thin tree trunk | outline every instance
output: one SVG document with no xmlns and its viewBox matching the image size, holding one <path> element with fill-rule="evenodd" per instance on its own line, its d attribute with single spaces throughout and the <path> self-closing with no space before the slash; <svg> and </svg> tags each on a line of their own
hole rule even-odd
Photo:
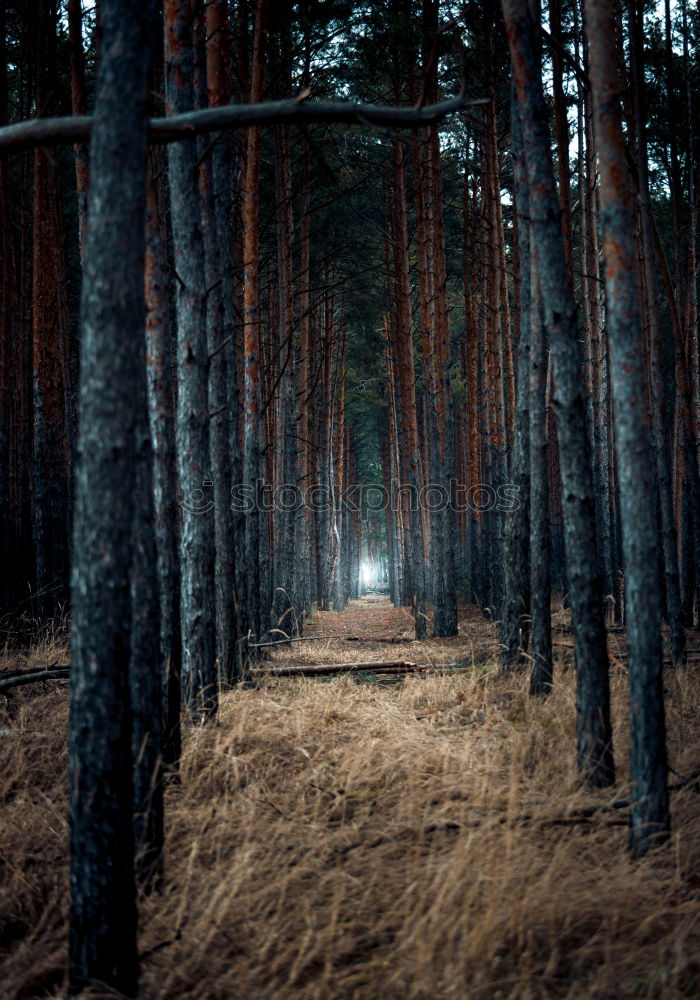
<svg viewBox="0 0 700 1000">
<path fill-rule="evenodd" d="M 546 694 L 552 688 L 553 670 L 551 619 L 551 546 L 549 516 L 549 474 L 546 405 L 548 374 L 548 356 L 546 330 L 537 275 L 536 257 L 533 253 L 531 279 L 532 290 L 530 371 L 528 377 L 530 396 L 530 476 L 531 626 L 531 655 L 530 693 L 536 695 Z"/>
<path fill-rule="evenodd" d="M 410 525 L 409 561 L 403 572 L 407 592 L 414 610 L 416 639 L 425 637 L 427 626 L 425 607 L 425 573 L 422 536 L 418 498 L 420 486 L 418 430 L 411 320 L 410 286 L 408 256 L 408 235 L 406 214 L 405 167 L 404 148 L 397 138 L 394 142 L 394 197 L 393 243 L 395 258 L 395 277 L 397 289 L 398 314 L 392 347 L 392 364 L 397 380 L 400 402 L 399 413 L 402 468 L 402 487 L 407 487 L 405 506 L 406 517 L 404 524 Z"/>
<path fill-rule="evenodd" d="M 33 436 L 33 528 L 36 563 L 36 582 L 39 615 L 45 618 L 53 617 L 65 603 L 68 595 L 70 466 L 70 379 L 69 375 L 66 261 L 63 243 L 63 227 L 55 159 L 47 149 L 38 148 L 34 155 L 32 298 Z M 38 115 L 50 114 L 55 75 L 56 11 L 53 0 L 41 0 L 37 12 L 36 43 L 36 105 Z"/>
<path fill-rule="evenodd" d="M 161 216 L 158 179 L 164 159 L 154 154 L 147 195 L 145 272 L 146 318 L 146 354 L 149 412 L 153 459 L 154 518 L 157 552 L 160 610 L 161 673 L 164 685 L 164 713 L 163 756 L 166 767 L 178 770 L 181 746 L 180 730 L 182 639 L 180 627 L 180 568 L 178 558 L 179 545 L 174 411 L 175 405 L 172 371 L 172 341 L 169 316 L 167 264 L 164 226 Z"/>
<path fill-rule="evenodd" d="M 85 75 L 85 62 L 82 32 L 82 0 L 68 0 L 68 16 L 71 70 L 71 109 L 74 116 L 86 115 L 87 111 L 85 92 L 86 88 Z M 76 144 L 74 148 L 78 205 L 78 226 L 80 257 L 83 262 L 87 227 L 87 206 L 89 171 L 89 162 L 88 147 L 84 144 Z"/>
<path fill-rule="evenodd" d="M 214 566 L 216 659 L 219 679 L 230 684 L 235 674 L 235 642 L 236 624 L 234 594 L 234 542 L 231 497 L 230 425 L 227 326 L 225 316 L 223 258 L 219 234 L 225 242 L 226 204 L 217 203 L 214 176 L 214 149 L 205 135 L 197 142 L 199 191 L 203 234 L 208 386 L 207 391 L 209 418 L 209 447 L 214 529 Z M 225 61 L 225 53 L 219 50 L 223 44 L 223 29 L 217 21 L 210 32 L 208 28 L 217 11 L 208 7 L 206 21 L 203 9 L 198 9 L 194 24 L 195 64 L 194 80 L 196 106 L 203 109 L 209 105 L 209 75 L 213 75 L 212 86 L 225 71 L 218 66 Z M 222 212 L 224 218 L 218 221 L 218 211 Z"/>
<path fill-rule="evenodd" d="M 506 515 L 503 558 L 505 569 L 505 591 L 501 630 L 502 655 L 501 662 L 504 671 L 523 664 L 523 654 L 527 651 L 530 613 L 530 434 L 530 357 L 531 299 L 529 203 L 526 169 L 517 100 L 514 89 L 511 98 L 511 129 L 513 141 L 514 213 L 517 219 L 520 332 L 518 352 L 517 410 L 514 425 L 513 452 L 510 481 L 517 488 L 518 508 Z M 539 416 L 544 426 L 544 413 Z M 536 559 L 540 553 L 534 550 Z"/>
<path fill-rule="evenodd" d="M 176 275 L 177 353 L 177 374 L 178 382 L 176 428 L 178 472 L 181 497 L 182 523 L 180 538 L 182 661 L 183 688 L 189 708 L 210 717 L 216 716 L 218 697 L 215 639 L 214 549 L 211 528 L 211 481 L 209 447 L 208 356 L 206 314 L 206 289 L 202 280 L 205 265 L 199 189 L 197 182 L 197 149 L 195 143 L 183 142 L 170 144 L 168 155 L 174 259 Z M 172 115 L 194 108 L 194 20 L 199 0 L 165 0 L 165 70 L 167 110 Z"/>
<path fill-rule="evenodd" d="M 259 256 L 259 187 L 262 133 L 259 126 L 248 129 L 242 204 L 244 287 L 244 406 L 244 456 L 243 477 L 245 484 L 253 489 L 254 509 L 246 515 L 245 530 L 246 573 L 246 611 L 250 629 L 259 642 L 263 632 L 264 606 L 261 575 L 261 535 L 266 526 L 259 510 L 258 481 L 262 473 L 262 383 L 261 370 L 262 348 L 262 323 L 260 297 Z M 262 94 L 264 71 L 264 48 L 268 0 L 256 0 L 252 74 L 249 98 L 251 104 L 258 102 Z"/>
<path fill-rule="evenodd" d="M 654 251 L 654 227 L 649 183 L 648 154 L 645 121 L 645 104 L 643 92 L 643 14 L 635 0 L 630 0 L 631 37 L 630 58 L 633 91 L 634 115 L 633 127 L 636 133 L 638 155 L 637 160 L 641 222 L 641 239 L 644 267 L 646 316 L 648 321 L 652 403 L 651 408 L 661 525 L 666 604 L 671 635 L 672 657 L 676 665 L 684 661 L 686 641 L 680 592 L 680 581 L 677 556 L 677 537 L 673 506 L 672 474 L 669 435 L 669 409 L 666 390 L 667 376 L 664 363 L 664 347 L 657 303 L 658 293 L 657 270 Z"/>
</svg>

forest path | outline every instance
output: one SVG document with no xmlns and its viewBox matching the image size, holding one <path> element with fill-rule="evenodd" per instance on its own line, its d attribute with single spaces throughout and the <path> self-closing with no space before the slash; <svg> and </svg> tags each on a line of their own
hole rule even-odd
<svg viewBox="0 0 700 1000">
<path fill-rule="evenodd" d="M 314 610 L 313 615 L 304 619 L 304 641 L 267 649 L 266 663 L 272 668 L 295 666 L 303 667 L 321 664 L 400 661 L 437 664 L 469 661 L 483 663 L 498 656 L 501 648 L 498 627 L 474 605 L 459 605 L 459 635 L 447 638 L 441 637 L 415 640 L 413 618 L 409 607 L 394 607 L 386 591 L 371 591 L 350 602 L 343 612 Z M 573 638 L 570 627 L 570 614 L 556 601 L 552 617 L 554 649 L 559 660 L 571 664 L 573 660 Z M 626 670 L 626 636 L 623 630 L 613 627 L 607 634 L 611 668 Z M 700 629 L 688 629 L 688 663 L 700 663 Z M 664 628 L 664 654 L 666 663 L 670 663 L 670 646 L 666 628 Z"/>
<path fill-rule="evenodd" d="M 431 638 L 418 641 L 414 639 L 414 623 L 410 608 L 393 606 L 387 592 L 371 591 L 350 602 L 343 612 L 314 610 L 313 614 L 304 620 L 305 641 L 270 649 L 268 665 L 275 667 L 331 663 L 403 661 L 438 664 L 473 659 L 481 660 L 497 654 L 499 643 L 497 631 L 493 623 L 485 619 L 478 609 L 468 606 L 460 607 L 458 636 L 447 638 Z"/>
</svg>

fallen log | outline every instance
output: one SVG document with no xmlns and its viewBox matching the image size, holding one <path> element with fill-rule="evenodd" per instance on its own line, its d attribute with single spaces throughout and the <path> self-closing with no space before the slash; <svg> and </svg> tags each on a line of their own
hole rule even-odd
<svg viewBox="0 0 700 1000">
<path fill-rule="evenodd" d="M 460 663 L 434 664 L 428 663 L 419 664 L 407 661 L 370 661 L 364 662 L 325 664 L 314 664 L 306 666 L 295 666 L 272 669 L 266 668 L 254 672 L 256 677 L 271 677 L 316 676 L 328 674 L 370 672 L 383 674 L 404 673 L 415 673 L 428 671 L 435 672 L 443 670 L 454 670 L 465 669 L 467 665 Z"/>
<path fill-rule="evenodd" d="M 70 665 L 56 665 L 58 666 L 46 669 L 37 669 L 14 674 L 4 678 L 0 679 L 0 693 L 13 688 L 26 685 L 35 682 L 68 678 L 70 670 Z"/>
</svg>

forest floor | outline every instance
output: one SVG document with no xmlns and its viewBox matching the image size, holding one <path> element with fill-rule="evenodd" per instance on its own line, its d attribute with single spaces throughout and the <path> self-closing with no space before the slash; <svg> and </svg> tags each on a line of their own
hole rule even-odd
<svg viewBox="0 0 700 1000">
<path fill-rule="evenodd" d="M 384 595 L 370 594 L 343 613 L 316 612 L 305 633 L 343 636 L 274 649 L 265 666 L 392 660 L 467 664 L 461 672 L 387 680 L 348 675 L 325 678 L 260 678 L 257 685 L 223 695 L 218 726 L 187 729 L 180 784 L 167 787 L 166 877 L 163 892 L 141 902 L 142 999 L 151 1000 L 479 1000 L 674 998 L 700 996 L 700 798 L 697 781 L 672 792 L 674 834 L 668 847 L 636 864 L 626 854 L 626 812 L 613 804 L 626 795 L 628 731 L 623 635 L 611 634 L 613 715 L 619 782 L 615 789 L 596 793 L 580 789 L 575 774 L 575 680 L 565 611 L 556 615 L 557 662 L 554 689 L 546 701 L 529 698 L 525 675 L 499 676 L 497 629 L 474 608 L 461 609 L 459 637 L 412 642 L 408 611 L 392 608 Z M 15 690 L 0 714 L 0 998 L 14 1000 L 63 997 L 68 887 L 66 796 L 67 684 L 53 681 Z M 700 676 L 694 663 L 666 673 L 669 753 L 674 783 L 700 769 Z M 24 663 L 6 654 L 0 672 L 65 658 L 61 635 L 35 648 Z"/>
</svg>

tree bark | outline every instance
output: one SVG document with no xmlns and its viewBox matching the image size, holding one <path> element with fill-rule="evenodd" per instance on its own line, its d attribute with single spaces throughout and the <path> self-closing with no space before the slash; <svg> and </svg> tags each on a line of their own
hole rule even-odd
<svg viewBox="0 0 700 1000">
<path fill-rule="evenodd" d="M 601 178 L 601 216 L 606 266 L 606 298 L 615 412 L 615 441 L 619 483 L 625 578 L 625 596 L 630 690 L 632 797 L 630 816 L 630 847 L 640 856 L 669 836 L 669 821 L 658 578 L 656 495 L 647 411 L 634 238 L 634 207 L 628 181 L 626 152 L 622 127 L 620 101 L 623 71 L 615 44 L 615 24 L 611 0 L 586 0 L 587 29 L 591 66 L 590 70 Z"/>
<path fill-rule="evenodd" d="M 136 430 L 147 416 L 135 413 L 134 388 L 143 385 L 135 399 L 145 401 L 144 324 L 145 315 L 143 269 L 147 134 L 147 82 L 154 25 L 154 4 L 131 0 L 101 0 L 102 42 L 91 153 L 94 172 L 90 193 L 88 242 L 82 292 L 81 409 L 72 585 L 73 618 L 69 771 L 71 847 L 69 994 L 75 997 L 84 987 L 98 982 L 133 997 L 136 992 L 138 972 L 134 867 L 132 740 L 130 686 L 137 682 L 137 671 L 154 665 L 130 663 L 130 570 L 133 548 Z"/>
<path fill-rule="evenodd" d="M 517 411 L 514 423 L 513 453 L 510 480 L 518 489 L 518 508 L 506 515 L 504 540 L 505 592 L 501 631 L 502 654 L 501 659 L 502 670 L 508 670 L 523 664 L 528 645 L 530 606 L 530 434 L 530 407 L 531 299 L 529 201 L 526 168 L 517 100 L 514 89 L 511 98 L 511 130 L 513 143 L 514 209 L 517 220 L 520 333 L 518 349 Z M 538 415 L 544 424 L 544 413 Z M 540 554 L 534 548 L 535 558 Z"/>
<path fill-rule="evenodd" d="M 259 641 L 267 626 L 265 611 L 266 596 L 262 594 L 261 566 L 261 535 L 266 526 L 259 509 L 258 482 L 262 473 L 262 323 L 260 299 L 259 256 L 259 189 L 261 150 L 261 128 L 254 127 L 248 130 L 243 187 L 242 220 L 244 238 L 243 255 L 244 277 L 244 406 L 244 450 L 243 481 L 253 491 L 254 509 L 246 515 L 245 528 L 246 593 L 245 598 L 249 628 Z M 263 89 L 267 0 L 256 0 L 251 86 L 249 98 L 251 105 L 260 101 Z"/>
<path fill-rule="evenodd" d="M 205 265 L 200 200 L 197 178 L 197 145 L 182 142 L 169 146 L 168 155 L 173 246 L 176 276 L 177 356 L 177 396 L 176 437 L 182 523 L 180 538 L 182 656 L 183 689 L 190 708 L 209 717 L 216 716 L 218 700 L 215 639 L 214 549 L 211 528 L 211 484 L 209 443 L 208 362 L 206 315 L 206 289 L 202 280 Z M 165 58 L 166 106 L 172 115 L 194 108 L 193 22 L 199 0 L 167 0 L 165 7 Z"/>
<path fill-rule="evenodd" d="M 146 320 L 146 360 L 149 416 L 153 457 L 153 489 L 160 611 L 161 672 L 164 688 L 163 759 L 167 767 L 177 771 L 181 748 L 180 730 L 182 641 L 180 620 L 179 512 L 177 502 L 174 389 L 172 375 L 172 340 L 169 315 L 168 280 L 164 225 L 161 217 L 162 183 L 158 181 L 165 158 L 162 153 L 151 166 L 147 195 L 145 270 Z"/>
<path fill-rule="evenodd" d="M 538 262 L 546 326 L 550 337 L 555 388 L 553 402 L 557 416 L 567 568 L 577 669 L 577 737 L 579 770 L 589 785 L 602 788 L 614 782 L 607 648 L 596 538 L 593 481 L 581 373 L 575 303 L 569 289 L 550 143 L 547 108 L 544 97 L 534 26 L 526 0 L 501 0 L 519 102 L 530 193 L 530 218 Z"/>
</svg>

